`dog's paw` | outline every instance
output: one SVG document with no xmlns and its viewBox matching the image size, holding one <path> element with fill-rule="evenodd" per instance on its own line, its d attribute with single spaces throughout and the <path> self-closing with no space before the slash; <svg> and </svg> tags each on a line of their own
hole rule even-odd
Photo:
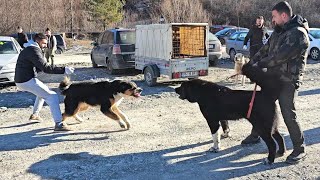
<svg viewBox="0 0 320 180">
<path fill-rule="evenodd" d="M 231 136 L 230 132 L 223 132 L 225 133 L 221 134 L 221 139 L 228 138 L 232 137 Z"/>
<path fill-rule="evenodd" d="M 120 127 L 126 129 L 126 125 L 123 121 L 119 121 L 119 123 Z"/>
<path fill-rule="evenodd" d="M 272 165 L 274 163 L 270 161 L 269 162 L 268 158 L 264 158 L 262 161 L 263 164 L 266 165 Z"/>
<path fill-rule="evenodd" d="M 129 130 L 131 128 L 131 124 L 130 123 L 126 123 L 126 127 L 128 128 L 125 128 Z"/>
<path fill-rule="evenodd" d="M 216 147 L 212 147 L 207 151 L 209 152 L 218 153 L 220 150 L 219 146 L 218 148 Z"/>
</svg>

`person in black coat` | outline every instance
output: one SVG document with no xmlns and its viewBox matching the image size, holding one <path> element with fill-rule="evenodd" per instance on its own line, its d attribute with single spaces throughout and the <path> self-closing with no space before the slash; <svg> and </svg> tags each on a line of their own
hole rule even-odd
<svg viewBox="0 0 320 180">
<path fill-rule="evenodd" d="M 26 34 L 24 33 L 22 28 L 19 26 L 17 28 L 17 40 L 19 44 L 22 48 L 24 48 L 23 44 L 28 42 L 28 38 Z"/>
<path fill-rule="evenodd" d="M 267 31 L 267 28 L 264 27 L 264 20 L 263 16 L 258 16 L 256 20 L 256 24 L 251 27 L 246 37 L 245 37 L 243 49 L 246 50 L 247 50 L 248 47 L 247 46 L 248 41 L 250 40 L 250 59 L 258 52 L 261 47 L 262 47 L 264 38 L 267 39 L 269 38 L 269 35 Z"/>
</svg>

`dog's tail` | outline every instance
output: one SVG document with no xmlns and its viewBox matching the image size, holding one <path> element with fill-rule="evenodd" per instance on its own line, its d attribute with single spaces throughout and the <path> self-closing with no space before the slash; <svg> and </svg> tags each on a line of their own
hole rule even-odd
<svg viewBox="0 0 320 180">
<path fill-rule="evenodd" d="M 66 95 L 66 91 L 70 86 L 72 84 L 69 77 L 67 76 L 65 76 L 63 81 L 60 82 L 59 89 L 60 89 L 62 94 L 65 95 Z"/>
</svg>

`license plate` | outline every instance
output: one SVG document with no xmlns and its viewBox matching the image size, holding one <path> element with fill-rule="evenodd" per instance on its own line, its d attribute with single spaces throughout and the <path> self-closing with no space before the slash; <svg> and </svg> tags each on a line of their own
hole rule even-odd
<svg viewBox="0 0 320 180">
<path fill-rule="evenodd" d="M 210 44 L 209 47 L 210 49 L 214 49 L 215 45 L 214 44 Z"/>
<path fill-rule="evenodd" d="M 181 77 L 191 77 L 198 76 L 198 71 L 190 71 L 188 72 L 183 72 L 181 73 Z"/>
</svg>

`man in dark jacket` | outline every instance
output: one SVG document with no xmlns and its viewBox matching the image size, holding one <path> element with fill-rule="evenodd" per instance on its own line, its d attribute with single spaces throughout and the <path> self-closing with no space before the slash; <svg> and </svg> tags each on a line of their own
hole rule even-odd
<svg viewBox="0 0 320 180">
<path fill-rule="evenodd" d="M 45 32 L 46 37 L 47 35 L 48 40 L 47 49 L 46 47 L 44 51 L 45 55 L 45 59 L 46 57 L 48 64 L 51 58 L 51 64 L 54 65 L 54 57 L 56 49 L 57 43 L 56 37 L 55 36 L 51 34 L 51 30 L 48 27 Z"/>
<path fill-rule="evenodd" d="M 243 49 L 246 50 L 247 50 L 247 44 L 250 39 L 250 58 L 252 58 L 259 50 L 263 45 L 263 41 L 264 37 L 266 39 L 270 38 L 266 28 L 264 26 L 264 20 L 263 16 L 259 16 L 256 20 L 256 24 L 251 27 L 246 37 L 245 37 Z"/>
<path fill-rule="evenodd" d="M 26 34 L 24 33 L 22 28 L 18 26 L 17 29 L 17 40 L 19 44 L 22 48 L 24 48 L 23 44 L 28 42 L 28 38 Z"/>
<path fill-rule="evenodd" d="M 308 34 L 308 25 L 307 20 L 298 15 L 293 15 L 291 6 L 285 0 L 275 5 L 272 10 L 272 21 L 274 25 L 274 31 L 268 41 L 253 57 L 249 63 L 260 68 L 267 68 L 267 71 L 271 73 L 275 73 L 279 74 L 280 79 L 283 83 L 280 94 L 278 98 L 283 118 L 288 129 L 293 145 L 293 151 L 287 158 L 286 163 L 296 163 L 304 159 L 306 155 L 304 139 L 303 133 L 297 119 L 295 99 L 297 98 L 298 92 L 298 88 L 300 87 L 305 69 L 308 53 L 307 49 L 310 45 Z"/>
<path fill-rule="evenodd" d="M 58 67 L 47 64 L 47 63 L 43 56 L 42 49 L 46 47 L 47 43 L 47 38 L 44 34 L 40 33 L 39 34 L 35 34 L 34 38 L 35 42 L 32 43 L 23 50 L 21 52 L 19 56 L 16 64 L 15 75 L 14 79 L 17 86 L 20 90 L 29 92 L 34 94 L 37 96 L 34 105 L 33 109 L 33 113 L 30 117 L 30 120 L 40 120 L 39 113 L 45 101 L 49 105 L 53 118 L 55 122 L 55 131 L 66 131 L 70 130 L 66 125 L 62 123 L 62 116 L 61 111 L 59 105 L 59 97 L 57 93 L 51 90 L 37 78 L 37 72 L 41 71 L 45 73 L 54 74 L 72 74 L 75 68 L 69 67 Z"/>
</svg>

